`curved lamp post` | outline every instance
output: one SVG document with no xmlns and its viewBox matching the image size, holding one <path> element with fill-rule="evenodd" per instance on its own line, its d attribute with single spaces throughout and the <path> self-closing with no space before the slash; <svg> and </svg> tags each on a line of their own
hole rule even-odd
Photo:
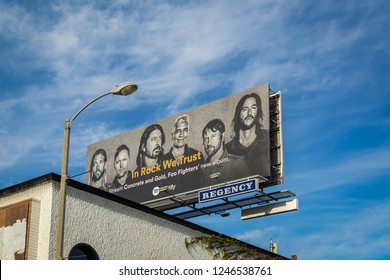
<svg viewBox="0 0 390 280">
<path fill-rule="evenodd" d="M 69 153 L 70 131 L 71 126 L 73 122 L 82 111 L 83 111 L 90 105 L 99 99 L 107 95 L 111 94 L 116 95 L 127 96 L 135 92 L 139 87 L 135 84 L 130 82 L 126 82 L 118 85 L 110 91 L 103 94 L 95 98 L 88 103 L 83 107 L 70 119 L 66 119 L 65 123 L 64 132 L 64 139 L 62 159 L 62 165 L 60 185 L 59 205 L 57 225 L 56 248 L 56 259 L 59 260 L 63 259 L 62 254 L 63 249 L 64 229 L 65 204 L 66 192 L 66 187 L 68 176 L 68 165 Z"/>
</svg>

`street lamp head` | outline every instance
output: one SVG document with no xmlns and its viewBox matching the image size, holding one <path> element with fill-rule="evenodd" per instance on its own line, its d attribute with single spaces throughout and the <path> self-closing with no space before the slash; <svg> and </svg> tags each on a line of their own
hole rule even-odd
<svg viewBox="0 0 390 280">
<path fill-rule="evenodd" d="M 115 95 L 118 95 L 127 96 L 135 92 L 138 88 L 139 87 L 135 84 L 131 82 L 126 82 L 118 85 L 113 89 L 109 92 Z"/>
</svg>

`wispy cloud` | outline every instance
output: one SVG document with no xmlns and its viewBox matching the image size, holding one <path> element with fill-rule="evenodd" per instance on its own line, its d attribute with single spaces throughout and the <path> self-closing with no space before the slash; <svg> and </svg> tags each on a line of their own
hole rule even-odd
<svg viewBox="0 0 390 280">
<path fill-rule="evenodd" d="M 199 223 L 212 227 L 220 226 L 239 237 L 251 242 L 262 240 L 264 248 L 273 236 L 282 237 L 275 241 L 290 244 L 281 248 L 311 258 L 345 255 L 352 258 L 375 257 L 374 248 L 387 246 L 388 226 L 379 209 L 388 214 L 388 198 L 375 199 L 379 207 L 369 207 L 355 191 L 348 192 L 348 199 L 360 205 L 358 215 L 334 194 L 355 185 L 360 190 L 373 186 L 371 182 L 379 178 L 384 182 L 388 179 L 388 169 L 390 165 L 388 97 L 389 23 L 388 17 L 389 1 L 324 1 L 312 3 L 305 1 L 211 1 L 161 2 L 114 0 L 109 3 L 105 1 L 35 2 L 0 2 L 0 158 L 5 159 L 0 162 L 0 187 L 26 180 L 43 172 L 60 170 L 64 122 L 90 100 L 121 82 L 131 80 L 140 85 L 137 93 L 128 98 L 107 98 L 96 103 L 73 124 L 71 142 L 72 173 L 84 170 L 86 149 L 89 144 L 221 97 L 269 81 L 273 90 L 283 90 L 284 145 L 286 174 L 285 187 L 296 191 L 304 208 L 285 219 L 281 216 L 264 222 L 267 228 L 261 227 L 254 222 L 241 223 L 237 232 L 237 216 L 217 220 L 211 217 L 195 219 Z M 324 219 L 323 226 L 313 229 L 304 223 L 320 224 L 307 209 Z M 331 219 L 334 210 L 347 212 Z M 371 247 L 360 245 L 374 238 Z M 324 197 L 329 205 L 317 204 Z"/>
<path fill-rule="evenodd" d="M 382 201 L 372 201 L 370 205 L 358 205 L 362 208 L 353 208 L 357 211 L 342 214 L 336 219 L 332 219 L 320 222 L 323 224 L 315 234 L 310 234 L 297 241 L 304 255 L 308 258 L 324 259 L 328 258 L 369 259 L 373 259 L 378 258 L 381 248 L 388 248 L 390 244 L 389 233 L 389 225 L 386 219 L 390 213 L 390 200 L 384 200 Z M 369 239 L 370 244 L 366 243 Z"/>
<path fill-rule="evenodd" d="M 2 60 L 13 71 L 46 71 L 45 79 L 40 78 L 32 85 L 24 86 L 21 94 L 15 98 L 11 87 L 3 87 L 1 94 L 5 98 L 0 103 L 3 135 L 11 135 L 13 120 L 26 114 L 39 116 L 34 122 L 44 121 L 46 135 L 62 134 L 58 127 L 62 125 L 63 120 L 93 97 L 119 82 L 131 79 L 138 82 L 142 93 L 134 97 L 131 107 L 117 98 L 103 108 L 97 104 L 95 108 L 99 110 L 116 108 L 129 111 L 141 104 L 166 108 L 159 114 L 163 117 L 177 112 L 193 103 L 199 102 L 195 93 L 232 84 L 232 88 L 226 94 L 270 80 L 277 87 L 288 84 L 286 91 L 303 83 L 306 92 L 340 85 L 341 79 L 351 81 L 350 74 L 332 70 L 324 73 L 324 68 L 331 67 L 357 42 L 362 40 L 372 33 L 373 23 L 383 20 L 380 16 L 371 20 L 369 25 L 348 26 L 344 20 L 338 17 L 328 20 L 314 20 L 324 7 L 309 5 L 305 11 L 299 2 L 250 1 L 243 5 L 237 2 L 216 1 L 176 5 L 168 3 L 154 4 L 152 9 L 144 2 L 130 3 L 132 10 L 127 10 L 127 2 L 120 2 L 101 10 L 99 4 L 54 4 L 46 8 L 47 13 L 39 17 L 27 7 L 14 4 L 2 5 L 0 37 L 16 47 L 6 51 L 11 60 Z M 223 67 L 238 57 L 244 62 L 237 67 Z M 30 122 L 20 127 L 22 134 L 29 135 Z M 32 150 L 39 144 L 32 142 L 26 145 L 25 153 Z M 376 5 L 366 4 L 351 11 L 362 7 L 370 13 Z M 293 12 L 306 13 L 306 17 L 295 17 Z M 6 150 L 15 150 L 11 140 Z M 339 4 L 337 9 L 344 11 L 348 8 Z M 336 50 L 338 58 L 332 55 Z M 355 68 L 354 75 L 360 70 Z M 16 161 L 10 160 L 10 166 Z"/>
<path fill-rule="evenodd" d="M 302 221 L 298 212 L 287 219 L 283 219 L 276 227 L 275 222 L 266 222 L 253 224 L 254 228 L 240 233 L 236 234 L 237 238 L 256 245 L 260 243 L 263 248 L 268 248 L 270 239 L 279 244 L 279 253 L 288 257 L 288 253 L 293 254 L 297 254 L 299 258 L 306 259 L 375 259 L 380 258 L 380 254 L 381 248 L 387 248 L 390 244 L 389 237 L 389 224 L 387 221 L 390 209 L 390 200 L 382 200 L 380 201 L 372 201 L 372 205 L 368 205 L 361 201 L 354 206 L 348 206 L 352 211 L 345 209 L 344 213 L 338 212 L 337 216 L 327 215 L 316 216 L 315 214 L 305 213 L 311 218 Z M 311 230 L 301 230 L 306 227 Z M 307 223 L 312 220 L 311 224 L 302 224 Z M 370 244 L 366 243 L 369 239 Z"/>
<path fill-rule="evenodd" d="M 288 176 L 289 184 L 296 185 L 296 191 L 301 195 L 307 194 L 337 187 L 346 186 L 358 183 L 361 184 L 365 182 L 367 183 L 380 176 L 389 175 L 390 157 L 390 148 L 388 146 L 356 151 L 351 154 L 345 154 L 341 157 L 335 157 L 333 161 L 329 161 L 326 163 L 321 163 L 317 158 L 312 158 L 308 161 L 304 162 Z"/>
</svg>

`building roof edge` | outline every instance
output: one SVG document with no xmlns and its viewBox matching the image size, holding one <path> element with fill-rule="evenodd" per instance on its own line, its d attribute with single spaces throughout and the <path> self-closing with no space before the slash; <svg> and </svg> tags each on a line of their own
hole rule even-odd
<svg viewBox="0 0 390 280">
<path fill-rule="evenodd" d="M 254 249 L 258 250 L 267 255 L 287 260 L 288 258 L 256 246 L 218 232 L 191 222 L 173 216 L 130 200 L 90 186 L 72 179 L 68 179 L 68 186 L 101 197 L 138 210 L 181 225 L 203 233 L 209 235 L 220 236 L 239 241 L 241 243 Z M 36 185 L 51 181 L 60 182 L 61 176 L 55 173 L 49 173 L 11 186 L 0 190 L 0 197 L 10 195 L 17 192 L 25 190 Z"/>
</svg>

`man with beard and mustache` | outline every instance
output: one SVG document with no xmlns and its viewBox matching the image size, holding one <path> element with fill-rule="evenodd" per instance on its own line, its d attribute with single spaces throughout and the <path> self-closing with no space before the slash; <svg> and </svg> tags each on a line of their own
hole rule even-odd
<svg viewBox="0 0 390 280">
<path fill-rule="evenodd" d="M 120 190 L 124 185 L 127 179 L 127 178 L 131 176 L 131 172 L 129 170 L 130 150 L 124 143 L 117 148 L 114 158 L 114 167 L 116 171 L 116 175 L 112 183 L 114 189 Z"/>
<path fill-rule="evenodd" d="M 269 176 L 270 174 L 269 166 L 270 160 L 269 156 L 270 152 L 269 143 L 269 139 L 267 136 L 267 131 L 262 128 L 261 122 L 263 119 L 263 114 L 261 106 L 261 101 L 259 95 L 255 93 L 251 93 L 242 97 L 238 104 L 237 104 L 234 117 L 232 121 L 232 127 L 234 132 L 233 139 L 225 145 L 228 152 L 235 155 L 244 156 L 250 170 L 251 175 L 258 174 L 264 176 Z"/>
<path fill-rule="evenodd" d="M 248 167 L 243 157 L 231 154 L 226 151 L 224 142 L 225 134 L 225 124 L 219 119 L 213 119 L 205 126 L 202 133 L 204 149 L 207 155 L 206 163 L 202 173 L 202 179 L 203 185 L 209 185 L 227 182 L 235 179 L 239 179 L 248 176 Z M 213 179 L 209 177 L 212 174 L 216 174 L 219 173 L 218 177 Z"/>
<path fill-rule="evenodd" d="M 88 184 L 91 186 L 102 189 L 106 191 L 108 191 L 109 186 L 107 185 L 106 180 L 106 169 L 107 157 L 106 153 L 104 149 L 100 149 L 96 150 L 92 157 L 90 169 L 90 173 L 89 180 Z"/>
<path fill-rule="evenodd" d="M 164 152 L 163 146 L 165 143 L 165 134 L 160 124 L 152 124 L 145 129 L 141 137 L 137 158 L 136 160 L 137 168 L 133 171 L 131 176 L 128 176 L 124 187 L 124 191 L 120 194 L 129 199 L 141 203 L 153 199 L 154 197 L 152 193 L 154 187 L 158 187 L 165 183 L 165 180 L 156 181 L 153 179 L 163 174 L 162 163 Z M 152 168 L 156 166 L 160 168 Z"/>
<path fill-rule="evenodd" d="M 163 146 L 165 143 L 165 135 L 162 128 L 159 124 L 152 124 L 146 128 L 142 136 L 141 137 L 139 149 L 137 159 L 137 167 L 136 171 L 140 172 L 142 167 L 151 168 L 157 164 L 161 164 L 163 159 L 164 151 Z"/>
</svg>

